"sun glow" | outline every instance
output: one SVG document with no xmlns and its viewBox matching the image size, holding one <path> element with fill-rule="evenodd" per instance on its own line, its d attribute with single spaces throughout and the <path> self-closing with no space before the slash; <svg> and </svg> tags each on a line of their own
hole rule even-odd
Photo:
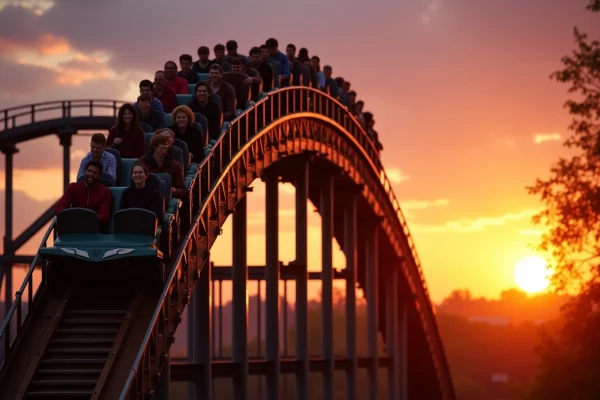
<svg viewBox="0 0 600 400">
<path fill-rule="evenodd" d="M 514 279 L 517 285 L 524 291 L 530 293 L 535 293 L 540 292 L 546 289 L 550 283 L 549 278 L 550 272 L 547 268 L 547 263 L 543 258 L 536 256 L 532 256 L 523 259 L 518 262 L 514 270 Z"/>
</svg>

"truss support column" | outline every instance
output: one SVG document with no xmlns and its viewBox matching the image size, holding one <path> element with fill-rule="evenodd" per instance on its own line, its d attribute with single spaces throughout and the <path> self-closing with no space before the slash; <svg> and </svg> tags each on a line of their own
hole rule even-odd
<svg viewBox="0 0 600 400">
<path fill-rule="evenodd" d="M 77 130 L 70 128 L 66 128 L 60 130 L 58 134 L 60 141 L 60 143 L 63 147 L 63 191 L 66 191 L 66 189 L 70 183 L 70 148 L 72 144 L 72 135 L 76 134 Z"/>
<path fill-rule="evenodd" d="M 156 394 L 154 398 L 156 400 L 170 400 L 170 365 L 169 356 L 167 353 L 165 356 L 165 363 L 163 367 L 161 372 L 160 379 L 157 385 Z"/>
<path fill-rule="evenodd" d="M 247 196 L 243 196 L 235 207 L 235 213 L 233 216 L 233 231 L 232 252 L 233 256 L 232 275 L 233 294 L 232 307 L 232 351 L 233 361 L 237 363 L 239 369 L 233 381 L 233 391 L 235 400 L 247 400 L 248 380 L 247 317 L 247 284 L 248 280 L 247 261 Z"/>
<path fill-rule="evenodd" d="M 205 344 L 201 342 L 204 326 L 204 322 L 203 318 L 205 315 L 202 310 L 203 304 L 203 298 L 207 294 L 200 292 L 204 289 L 201 288 L 202 282 L 202 275 L 200 275 L 191 293 L 190 303 L 187 307 L 188 337 L 187 339 L 188 345 L 188 363 L 201 363 L 203 360 L 203 353 L 202 348 Z M 200 397 L 202 386 L 199 381 L 194 381 L 189 383 L 188 388 L 188 400 L 194 400 Z M 205 274 L 209 266 L 207 262 L 202 270 L 201 274 Z M 201 259 L 198 249 L 196 247 L 196 259 L 199 260 Z M 196 273 L 203 267 L 195 263 Z"/>
<path fill-rule="evenodd" d="M 407 363 L 406 359 L 407 349 L 406 334 L 407 336 L 406 317 L 407 308 L 406 299 L 399 292 L 399 282 L 401 264 L 392 264 L 386 274 L 387 278 L 385 284 L 386 306 L 386 333 L 387 341 L 386 346 L 388 355 L 392 357 L 392 366 L 388 370 L 388 400 L 408 400 L 407 381 Z"/>
<path fill-rule="evenodd" d="M 202 374 L 199 385 L 200 389 L 198 395 L 194 399 L 212 399 L 212 348 L 213 344 L 211 340 L 212 324 L 212 307 L 211 300 L 212 264 L 209 257 L 201 271 L 199 279 L 196 285 L 195 295 L 198 296 L 198 311 L 196 315 L 197 339 L 195 342 L 199 344 L 198 352 L 200 357 L 199 362 L 203 364 Z"/>
<path fill-rule="evenodd" d="M 322 242 L 322 356 L 326 363 L 323 372 L 323 400 L 332 400 L 334 397 L 334 353 L 333 330 L 333 246 L 332 246 L 334 222 L 334 178 L 328 175 L 324 180 L 321 192 Z"/>
<path fill-rule="evenodd" d="M 13 242 L 13 182 L 14 155 L 19 152 L 15 144 L 8 144 L 0 149 L 5 156 L 5 234 L 3 244 L 3 251 L 4 255 L 9 257 L 14 255 Z M 4 315 L 7 315 L 9 310 L 12 305 L 12 297 L 13 293 L 12 284 L 12 267 L 13 263 L 10 260 L 2 264 L 2 273 L 0 276 L 0 289 L 3 275 L 5 282 L 5 297 L 4 301 L 5 311 Z"/>
<path fill-rule="evenodd" d="M 378 237 L 379 229 L 378 224 L 375 223 L 369 226 L 366 237 L 366 278 L 367 282 L 366 286 L 367 300 L 367 325 L 368 329 L 367 340 L 368 355 L 370 359 L 370 363 L 368 369 L 368 398 L 374 400 L 378 398 L 378 373 L 379 369 L 378 354 L 378 296 L 379 269 L 378 260 Z"/>
<path fill-rule="evenodd" d="M 295 226 L 296 234 L 296 263 L 302 267 L 302 273 L 296 278 L 296 295 L 295 316 L 296 320 L 295 335 L 296 342 L 295 347 L 295 355 L 297 360 L 302 364 L 296 376 L 296 400 L 308 400 L 308 387 L 309 367 L 308 360 L 309 356 L 308 341 L 308 272 L 307 268 L 308 260 L 308 226 L 307 215 L 309 172 L 309 163 L 305 162 L 299 169 L 296 179 L 296 194 L 295 198 L 296 218 Z"/>
<path fill-rule="evenodd" d="M 279 214 L 278 189 L 279 178 L 276 171 L 271 170 L 265 172 L 266 190 L 266 268 L 265 272 L 266 288 L 266 358 L 270 365 L 269 372 L 267 376 L 267 400 L 275 400 L 279 399 L 279 385 L 280 363 L 279 338 L 279 280 L 280 276 L 278 246 L 279 248 L 278 215 Z"/>
<path fill-rule="evenodd" d="M 351 364 L 346 371 L 346 398 L 350 400 L 356 399 L 357 376 L 356 325 L 356 297 L 357 275 L 358 262 L 357 223 L 356 197 L 353 193 L 349 199 L 344 211 L 345 215 L 345 236 L 346 278 L 345 310 L 346 328 L 346 357 L 350 360 Z"/>
</svg>

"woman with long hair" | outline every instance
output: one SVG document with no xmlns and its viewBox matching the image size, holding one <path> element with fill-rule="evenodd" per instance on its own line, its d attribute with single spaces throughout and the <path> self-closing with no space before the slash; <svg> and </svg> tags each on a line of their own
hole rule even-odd
<svg viewBox="0 0 600 400">
<path fill-rule="evenodd" d="M 168 156 L 169 144 L 169 140 L 166 136 L 160 135 L 153 135 L 150 141 L 149 150 L 144 156 L 139 158 L 137 162 L 142 164 L 147 167 L 148 172 L 157 174 L 164 173 L 171 175 L 171 191 L 173 197 L 181 199 L 187 195 L 187 190 L 185 185 L 183 167 L 179 162 L 173 160 L 173 158 Z"/>
<path fill-rule="evenodd" d="M 119 210 L 130 208 L 141 208 L 153 212 L 160 222 L 162 220 L 163 210 L 163 206 L 160 194 L 160 189 L 147 184 L 148 176 L 148 169 L 145 164 L 140 163 L 136 163 L 132 170 L 132 184 L 123 191 L 120 202 Z"/>
<path fill-rule="evenodd" d="M 175 108 L 172 113 L 172 117 L 174 124 L 169 127 L 175 134 L 175 138 L 184 141 L 188 147 L 190 158 L 190 162 L 200 163 L 204 158 L 204 148 L 208 146 L 208 136 L 203 135 L 203 133 L 194 126 L 195 118 L 195 113 L 187 106 L 183 105 Z"/>
<path fill-rule="evenodd" d="M 109 130 L 109 134 L 106 143 L 106 147 L 118 150 L 122 158 L 137 158 L 142 156 L 145 152 L 145 135 L 143 130 L 140 126 L 138 114 L 132 104 L 125 103 L 121 106 L 118 112 L 116 125 Z"/>
</svg>

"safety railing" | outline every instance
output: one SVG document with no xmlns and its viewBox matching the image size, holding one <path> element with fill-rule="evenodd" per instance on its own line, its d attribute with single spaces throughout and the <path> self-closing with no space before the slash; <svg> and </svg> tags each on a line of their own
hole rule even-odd
<svg viewBox="0 0 600 400">
<path fill-rule="evenodd" d="M 116 119 L 118 111 L 121 105 L 126 103 L 122 101 L 99 99 L 93 100 L 64 100 L 38 103 L 34 104 L 19 106 L 0 111 L 0 129 L 7 130 L 34 123 L 52 119 L 79 117 L 112 116 Z M 0 130 L 0 139 L 2 134 L 2 130 Z"/>
<path fill-rule="evenodd" d="M 21 333 L 23 325 L 26 321 L 36 303 L 37 295 L 43 287 L 45 280 L 45 268 L 43 268 L 43 261 L 37 252 L 31 264 L 19 289 L 16 293 L 15 298 L 0 328 L 0 341 L 3 345 L 3 353 L 0 362 L 0 370 L 2 369 L 11 351 L 11 346 Z M 54 217 L 41 242 L 40 248 L 47 247 L 47 243 L 50 236 L 54 230 L 56 219 Z M 38 285 L 34 286 L 34 272 L 41 267 L 42 276 Z M 24 299 L 26 299 L 27 307 L 27 313 L 24 320 L 23 317 Z M 13 328 L 15 332 L 14 337 L 12 335 Z"/>
<path fill-rule="evenodd" d="M 152 376 L 160 371 L 168 346 L 166 338 L 171 334 L 165 322 L 178 316 L 169 315 L 172 310 L 168 300 L 188 296 L 198 277 L 189 273 L 188 287 L 182 290 L 177 278 L 183 276 L 182 269 L 189 265 L 185 255 L 189 242 L 195 236 L 194 232 L 200 227 L 205 230 L 212 216 L 208 214 L 213 197 L 219 196 L 221 181 L 227 170 L 229 162 L 235 159 L 237 153 L 247 148 L 256 139 L 255 135 L 271 123 L 285 116 L 296 113 L 317 113 L 332 120 L 349 133 L 359 149 L 371 165 L 378 180 L 383 187 L 389 201 L 388 206 L 397 217 L 392 222 L 407 240 L 411 252 L 407 256 L 410 264 L 414 265 L 413 273 L 423 289 L 421 300 L 427 306 L 429 327 L 435 336 L 433 345 L 438 357 L 445 363 L 439 332 L 416 250 L 405 219 L 388 178 L 379 159 L 376 147 L 353 115 L 349 114 L 347 108 L 327 94 L 315 89 L 303 87 L 290 87 L 273 91 L 233 120 L 223 131 L 207 156 L 200 165 L 197 174 L 200 178 L 193 213 L 194 217 L 191 228 L 183 240 L 173 260 L 173 264 L 151 321 L 119 399 L 135 398 L 150 389 L 149 384 Z M 447 365 L 440 365 L 444 370 L 448 371 Z"/>
</svg>

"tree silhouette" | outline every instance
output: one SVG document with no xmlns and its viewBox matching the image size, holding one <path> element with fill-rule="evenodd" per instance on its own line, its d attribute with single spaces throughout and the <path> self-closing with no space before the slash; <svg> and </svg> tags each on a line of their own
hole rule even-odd
<svg viewBox="0 0 600 400">
<path fill-rule="evenodd" d="M 589 41 L 587 35 L 574 28 L 576 48 L 571 55 L 561 58 L 564 68 L 551 74 L 551 78 L 559 82 L 570 84 L 568 92 L 578 94 L 577 99 L 568 100 L 564 105 L 574 117 L 569 129 L 573 132 L 565 143 L 566 147 L 576 152 L 571 158 L 560 158 L 551 168 L 550 178 L 537 180 L 534 185 L 528 188 L 529 193 L 539 195 L 546 208 L 534 217 L 534 223 L 544 225 L 548 228 L 542 237 L 539 249 L 550 253 L 555 263 L 553 282 L 558 291 L 566 289 L 569 283 L 583 284 L 600 275 L 598 260 L 600 256 L 600 77 L 600 44 L 599 40 Z M 593 12 L 600 12 L 600 0 L 590 0 L 587 9 Z"/>
<path fill-rule="evenodd" d="M 578 95 L 576 100 L 568 100 L 565 105 L 574 118 L 570 128 L 573 132 L 564 145 L 576 153 L 570 158 L 561 158 L 551 169 L 551 177 L 547 180 L 537 180 L 534 186 L 529 188 L 530 193 L 540 195 L 546 208 L 534 218 L 534 222 L 545 225 L 548 229 L 542 238 L 539 248 L 550 253 L 555 261 L 553 282 L 557 290 L 569 290 L 573 282 L 580 292 L 563 308 L 563 319 L 549 329 L 545 329 L 538 351 L 541 363 L 536 381 L 528 396 L 530 400 L 587 399 L 600 399 L 600 372 L 597 361 L 600 357 L 600 342 L 597 335 L 600 330 L 600 314 L 598 310 L 600 299 L 600 75 L 600 44 L 598 40 L 589 41 L 587 35 L 574 28 L 576 48 L 571 55 L 561 58 L 565 68 L 550 75 L 553 79 L 570 85 L 569 92 Z M 592 12 L 600 12 L 600 0 L 590 0 L 586 8 Z"/>
</svg>

